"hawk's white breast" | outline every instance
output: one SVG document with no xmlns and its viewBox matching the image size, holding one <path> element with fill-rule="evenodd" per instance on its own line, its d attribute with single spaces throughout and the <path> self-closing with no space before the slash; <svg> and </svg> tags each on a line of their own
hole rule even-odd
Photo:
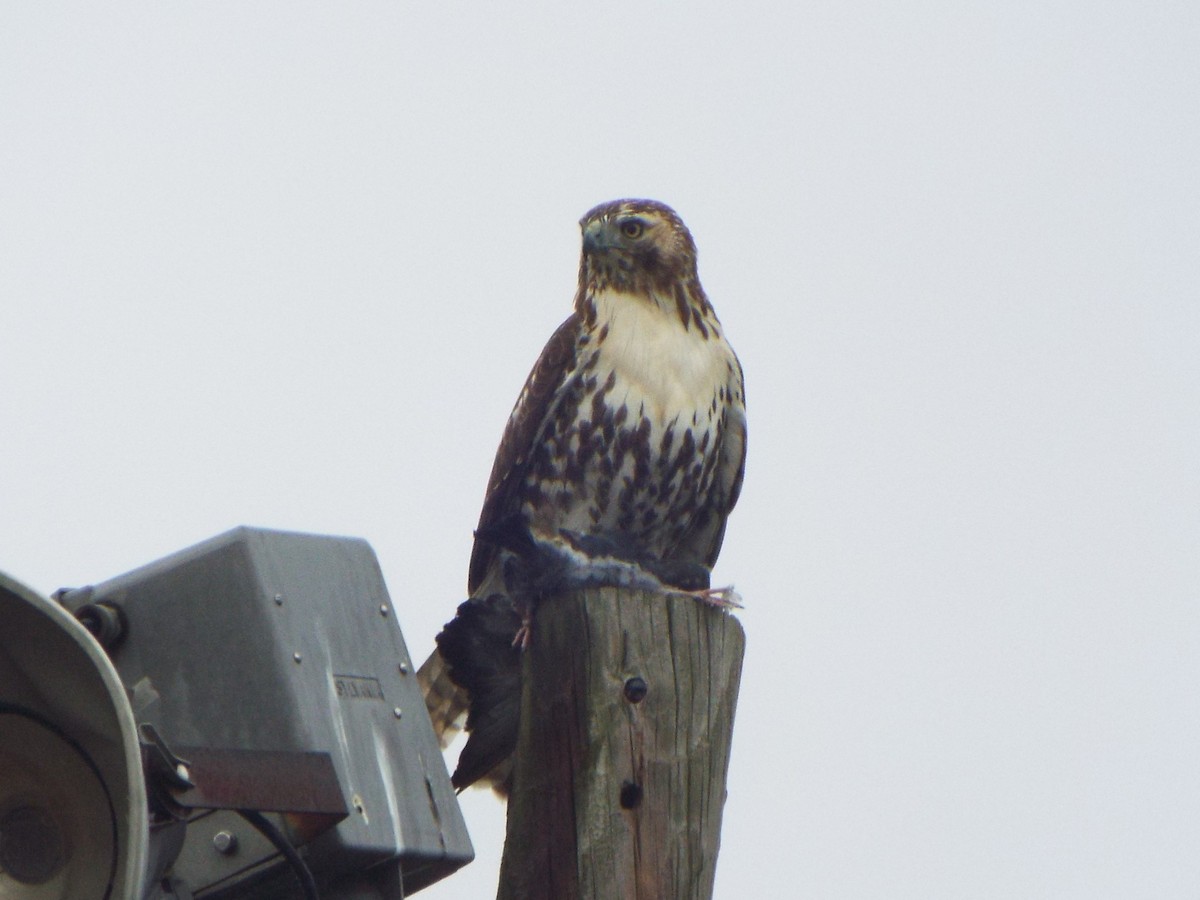
<svg viewBox="0 0 1200 900">
<path fill-rule="evenodd" d="M 603 381 L 605 368 L 616 373 L 617 381 L 610 399 L 612 406 L 627 404 L 632 415 L 640 410 L 656 433 L 673 423 L 683 428 L 694 425 L 704 428 L 711 421 L 713 400 L 719 389 L 729 383 L 732 351 L 711 325 L 708 339 L 702 339 L 695 329 L 685 329 L 673 303 L 669 309 L 640 297 L 606 291 L 595 298 L 597 314 L 595 332 L 607 331 L 601 346 L 597 348 L 603 362 L 597 367 Z"/>
</svg>

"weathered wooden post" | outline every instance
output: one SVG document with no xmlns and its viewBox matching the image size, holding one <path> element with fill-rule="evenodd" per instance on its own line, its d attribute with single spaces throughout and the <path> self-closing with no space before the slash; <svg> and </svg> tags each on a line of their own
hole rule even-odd
<svg viewBox="0 0 1200 900">
<path fill-rule="evenodd" d="M 601 587 L 554 598 L 539 605 L 531 645 L 525 655 L 521 727 L 497 900 L 671 900 L 712 896 L 733 724 L 745 641 L 740 623 L 730 615 L 685 596 Z"/>
</svg>

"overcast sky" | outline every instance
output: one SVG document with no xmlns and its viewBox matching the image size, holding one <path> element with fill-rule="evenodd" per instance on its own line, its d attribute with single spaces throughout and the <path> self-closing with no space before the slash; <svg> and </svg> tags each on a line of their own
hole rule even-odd
<svg viewBox="0 0 1200 900">
<path fill-rule="evenodd" d="M 574 297 L 580 215 L 601 200 L 646 195 L 674 205 L 697 238 L 702 280 L 744 365 L 750 413 L 747 483 L 714 578 L 741 590 L 748 641 L 717 879 L 717 898 L 1196 898 L 1200 878 L 1200 4 L 1181 2 L 814 2 L 526 4 L 292 3 L 7 4 L 0 42 L 0 568 L 41 591 L 105 579 L 240 524 L 365 537 L 377 552 L 412 655 L 422 658 L 464 594 L 471 535 L 500 433 L 527 371 Z M 504 808 L 484 791 L 462 797 L 478 861 L 421 896 L 436 900 L 488 897 L 495 890 Z"/>
</svg>

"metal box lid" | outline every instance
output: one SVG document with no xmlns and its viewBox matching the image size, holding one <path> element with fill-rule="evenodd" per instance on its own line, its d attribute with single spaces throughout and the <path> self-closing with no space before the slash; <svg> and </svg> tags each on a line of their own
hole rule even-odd
<svg viewBox="0 0 1200 900">
<path fill-rule="evenodd" d="M 398 865 L 406 894 L 441 878 L 473 859 L 473 851 L 377 560 L 366 541 L 241 527 L 94 587 L 87 600 L 117 606 L 125 617 L 126 635 L 110 656 L 130 694 L 138 722 L 150 722 L 170 746 L 276 753 L 323 752 L 330 754 L 350 814 L 304 848 L 310 868 L 325 883 L 373 869 L 391 879 Z M 175 867 L 192 891 L 204 887 L 203 879 L 235 877 L 213 857 L 212 839 L 199 824 L 189 826 L 188 842 Z M 210 832 L 226 821 L 215 815 Z"/>
</svg>

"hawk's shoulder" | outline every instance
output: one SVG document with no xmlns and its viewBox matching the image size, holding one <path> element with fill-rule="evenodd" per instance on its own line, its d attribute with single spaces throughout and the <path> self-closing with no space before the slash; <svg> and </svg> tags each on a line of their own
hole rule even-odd
<svg viewBox="0 0 1200 900">
<path fill-rule="evenodd" d="M 546 344 L 530 373 L 511 413 L 495 459 L 479 521 L 479 530 L 485 530 L 498 521 L 516 512 L 520 502 L 519 491 L 531 454 L 561 392 L 563 384 L 575 370 L 583 328 L 581 317 L 573 312 L 557 329 Z M 473 595 L 485 578 L 497 550 L 494 545 L 476 539 L 472 552 L 469 570 L 468 591 Z"/>
</svg>

